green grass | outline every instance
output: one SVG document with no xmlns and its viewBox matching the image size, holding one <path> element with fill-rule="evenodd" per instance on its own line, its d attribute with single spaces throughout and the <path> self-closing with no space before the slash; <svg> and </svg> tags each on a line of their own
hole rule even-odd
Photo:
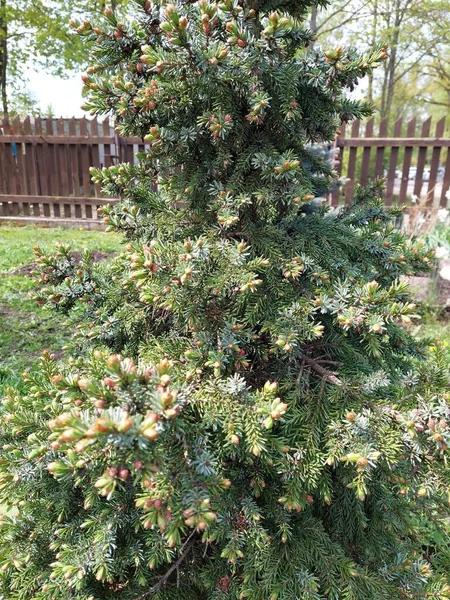
<svg viewBox="0 0 450 600">
<path fill-rule="evenodd" d="M 20 383 L 20 373 L 30 366 L 34 358 L 38 356 L 46 349 L 57 352 L 72 338 L 72 331 L 66 319 L 38 305 L 29 298 L 29 292 L 33 290 L 35 283 L 29 274 L 34 259 L 33 246 L 38 245 L 45 249 L 52 249 L 57 242 L 69 243 L 74 250 L 80 251 L 85 248 L 107 253 L 117 251 L 120 247 L 120 238 L 113 234 L 96 231 L 86 231 L 79 229 L 46 229 L 33 226 L 20 227 L 2 226 L 0 230 L 0 393 L 5 386 Z"/>
</svg>

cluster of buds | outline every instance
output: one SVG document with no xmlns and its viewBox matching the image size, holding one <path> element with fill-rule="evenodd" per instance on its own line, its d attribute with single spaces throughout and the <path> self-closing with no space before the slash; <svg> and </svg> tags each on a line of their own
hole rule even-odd
<svg viewBox="0 0 450 600">
<path fill-rule="evenodd" d="M 149 134 L 146 135 L 144 139 L 145 141 L 150 143 L 153 149 L 155 147 L 161 146 L 163 141 L 160 128 L 159 127 L 155 125 L 150 128 Z"/>
<path fill-rule="evenodd" d="M 285 268 L 283 272 L 283 276 L 288 279 L 296 279 L 301 276 L 301 275 L 305 270 L 305 264 L 303 260 L 299 257 L 294 257 L 288 264 Z"/>
<path fill-rule="evenodd" d="M 201 0 L 199 5 L 201 14 L 201 20 L 203 32 L 206 36 L 210 36 L 214 27 L 218 24 L 217 11 L 217 5 L 211 3 L 207 0 Z"/>
<path fill-rule="evenodd" d="M 344 55 L 344 49 L 341 45 L 339 47 L 333 50 L 326 51 L 325 54 L 325 58 L 328 63 L 335 64 L 339 62 L 342 58 Z"/>
<path fill-rule="evenodd" d="M 228 50 L 224 48 L 220 49 L 216 49 L 214 53 L 214 55 L 209 58 L 209 63 L 214 67 L 218 65 L 220 61 L 224 61 L 228 56 Z"/>
<path fill-rule="evenodd" d="M 210 504 L 210 499 L 207 498 L 200 502 L 199 506 L 194 508 L 189 508 L 183 511 L 184 522 L 187 527 L 198 529 L 200 531 L 207 529 L 208 525 L 217 519 L 217 514 L 211 511 Z"/>
<path fill-rule="evenodd" d="M 226 114 L 226 116 L 220 117 L 213 115 L 209 116 L 207 124 L 209 130 L 211 134 L 214 139 L 218 139 L 220 136 L 223 140 L 226 134 L 232 129 L 233 125 L 232 118 L 230 114 Z"/>
<path fill-rule="evenodd" d="M 288 408 L 287 404 L 281 401 L 281 398 L 277 397 L 270 403 L 262 407 L 258 407 L 257 412 L 265 417 L 263 421 L 263 425 L 266 430 L 269 430 L 273 428 L 274 422 L 278 421 L 286 412 Z"/>
<path fill-rule="evenodd" d="M 226 23 L 226 30 L 232 35 L 227 39 L 227 43 L 232 46 L 236 46 L 236 45 L 240 48 L 246 48 L 248 45 L 248 41 L 247 36 L 244 30 L 240 28 L 236 22 L 230 21 Z"/>
<path fill-rule="evenodd" d="M 370 467 L 374 468 L 376 466 L 376 462 L 382 455 L 382 453 L 378 451 L 371 451 L 364 455 L 359 453 L 353 452 L 348 453 L 340 459 L 343 462 L 351 463 L 356 465 L 356 469 L 359 474 L 365 470 Z"/>
<path fill-rule="evenodd" d="M 284 506 L 288 512 L 294 511 L 298 513 L 305 509 L 305 507 L 314 503 L 313 497 L 309 494 L 302 494 L 298 498 L 295 493 L 278 498 L 278 502 Z"/>
<path fill-rule="evenodd" d="M 165 32 L 168 39 L 172 45 L 181 46 L 186 44 L 187 37 L 186 33 L 188 22 L 187 16 L 180 16 L 174 4 L 170 3 L 166 5 L 166 16 L 167 20 L 160 25 L 160 29 Z"/>
<path fill-rule="evenodd" d="M 165 67 L 165 63 L 158 58 L 153 49 L 150 45 L 144 45 L 141 49 L 143 53 L 140 57 L 140 62 L 153 68 L 154 71 L 159 74 L 163 72 Z"/>
<path fill-rule="evenodd" d="M 256 291 L 257 287 L 261 285 L 263 282 L 263 280 L 258 278 L 251 277 L 248 281 L 241 285 L 240 290 L 240 292 L 248 292 L 248 291 L 252 292 L 252 293 Z"/>
<path fill-rule="evenodd" d="M 148 110 L 155 110 L 157 107 L 157 103 L 159 92 L 158 84 L 155 79 L 151 79 L 146 86 L 140 89 L 137 94 L 133 101 L 134 106 Z"/>
<path fill-rule="evenodd" d="M 79 35 L 86 35 L 92 32 L 93 29 L 91 23 L 87 20 L 85 20 L 81 23 L 75 19 L 70 19 L 69 24 L 76 32 Z"/>
<path fill-rule="evenodd" d="M 285 352 L 290 352 L 293 350 L 296 337 L 295 333 L 284 334 L 280 335 L 275 342 L 276 346 Z"/>
<path fill-rule="evenodd" d="M 278 165 L 274 167 L 274 171 L 276 175 L 283 175 L 286 173 L 296 171 L 300 165 L 300 161 L 298 160 L 286 160 L 280 165 Z"/>
<path fill-rule="evenodd" d="M 267 18 L 263 20 L 263 24 L 264 28 L 263 33 L 266 37 L 272 37 L 277 35 L 283 35 L 292 28 L 293 24 L 293 20 L 286 16 L 280 17 L 279 13 L 274 10 Z"/>
<path fill-rule="evenodd" d="M 143 497 L 136 501 L 136 506 L 145 510 L 142 522 L 144 529 L 150 529 L 156 527 L 158 527 L 161 533 L 165 532 L 169 523 L 171 523 L 173 516 L 172 509 L 168 507 L 166 501 L 160 497 Z M 168 542 L 169 547 L 175 547 L 181 541 L 178 535 L 174 536 L 173 533 Z"/>
<path fill-rule="evenodd" d="M 270 108 L 270 97 L 263 95 L 259 95 L 252 106 L 250 111 L 245 118 L 251 123 L 253 123 L 259 126 L 262 125 L 265 116 L 268 108 Z"/>
<path fill-rule="evenodd" d="M 285 111 L 285 120 L 287 121 L 291 121 L 294 119 L 298 119 L 298 120 L 302 119 L 302 117 L 300 109 L 297 102 L 296 101 L 292 101 L 287 105 L 287 109 Z"/>
<path fill-rule="evenodd" d="M 129 280 L 136 283 L 134 284 L 138 287 L 142 287 L 150 277 L 158 272 L 159 267 L 156 259 L 155 252 L 151 245 L 143 245 L 139 252 L 134 252 L 127 257 L 130 264 L 130 271 Z"/>
</svg>

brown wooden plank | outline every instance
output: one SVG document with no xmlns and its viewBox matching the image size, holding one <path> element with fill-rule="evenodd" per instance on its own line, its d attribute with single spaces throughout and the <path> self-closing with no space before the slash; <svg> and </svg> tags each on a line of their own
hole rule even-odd
<svg viewBox="0 0 450 600">
<path fill-rule="evenodd" d="M 29 144 L 25 144 L 25 164 L 27 176 L 27 180 L 26 193 L 29 194 L 37 195 L 37 176 L 34 153 L 34 144 L 27 143 Z M 23 122 L 24 134 L 31 134 L 32 131 L 30 118 L 26 117 Z"/>
<path fill-rule="evenodd" d="M 61 144 L 56 146 L 56 154 L 58 162 L 58 169 L 60 176 L 60 195 L 69 195 L 70 193 L 69 171 L 68 160 L 68 148 L 67 144 Z M 71 205 L 66 203 L 62 205 L 60 210 L 65 218 L 71 218 Z M 60 118 L 57 121 L 57 134 L 60 136 L 64 135 L 65 131 L 64 124 L 64 120 Z"/>
<path fill-rule="evenodd" d="M 445 163 L 443 180 L 442 184 L 442 188 L 440 200 L 440 207 L 447 207 L 450 203 L 450 198 L 447 198 L 447 194 L 450 190 L 450 147 L 447 151 L 446 161 Z"/>
<path fill-rule="evenodd" d="M 47 172 L 46 151 L 45 145 L 46 146 L 43 136 L 36 145 L 36 163 L 39 176 L 39 189 L 41 195 L 48 196 L 49 191 Z M 40 117 L 36 117 L 35 122 L 35 131 L 37 135 L 42 134 L 42 121 Z M 42 213 L 43 208 L 38 203 L 36 210 L 41 216 L 49 216 L 49 209 Z"/>
<path fill-rule="evenodd" d="M 408 186 L 409 176 L 409 171 L 411 164 L 411 162 L 413 147 L 409 146 L 405 148 L 403 166 L 402 173 L 402 177 L 400 189 L 398 203 L 404 203 L 406 199 Z M 415 118 L 408 122 L 407 127 L 407 139 L 413 139 L 416 127 L 416 120 Z"/>
<path fill-rule="evenodd" d="M 23 143 L 36 143 L 59 144 L 69 144 L 84 145 L 90 142 L 90 136 L 76 135 L 50 135 L 42 133 L 36 133 L 36 135 L 23 135 L 25 134 L 16 135 L 8 133 L 0 137 L 0 144 L 7 144 L 12 142 Z M 115 140 L 114 136 L 103 135 L 105 136 L 99 136 L 98 143 L 114 144 Z M 130 143 L 142 143 L 141 138 L 134 137 L 130 138 L 129 137 Z M 51 118 L 49 121 L 53 121 Z"/>
<path fill-rule="evenodd" d="M 423 178 L 424 168 L 426 164 L 427 152 L 427 147 L 419 147 L 417 164 L 416 173 L 414 184 L 414 189 L 413 193 L 420 198 L 423 184 Z M 424 138 L 429 136 L 431 125 L 431 117 L 423 122 L 421 130 L 421 137 Z"/>
<path fill-rule="evenodd" d="M 25 161 L 24 152 L 24 144 L 20 143 L 16 143 L 16 155 L 17 191 L 20 194 L 27 194 L 27 181 Z M 21 134 L 22 124 L 20 119 L 17 115 L 14 120 L 12 125 L 14 133 L 19 135 Z M 20 209 L 23 210 L 23 207 Z"/>
<path fill-rule="evenodd" d="M 432 149 L 432 152 L 429 179 L 428 183 L 427 194 L 427 202 L 430 206 L 434 204 L 435 189 L 437 181 L 437 176 L 440 159 L 441 149 L 442 147 L 438 146 Z M 436 123 L 436 128 L 435 132 L 436 136 L 442 137 L 444 133 L 445 129 L 445 116 Z"/>
<path fill-rule="evenodd" d="M 350 180 L 346 183 L 345 192 L 345 204 L 349 204 L 353 195 L 355 174 L 356 167 L 357 151 L 357 146 L 350 146 L 349 156 L 349 160 L 347 174 L 347 178 Z M 351 133 L 352 139 L 356 139 L 359 134 L 360 120 L 356 118 L 352 124 Z"/>
<path fill-rule="evenodd" d="M 74 196 L 78 197 L 81 192 L 82 186 L 80 169 L 78 153 L 78 149 L 76 145 L 71 145 L 70 149 L 71 161 L 71 170 L 73 186 L 73 192 Z M 69 136 L 73 136 L 75 139 L 77 126 L 78 121 L 73 117 L 69 122 Z M 81 218 L 81 207 L 80 203 L 74 205 L 74 214 L 75 218 Z"/>
<path fill-rule="evenodd" d="M 57 146 L 53 143 L 49 143 L 47 146 L 47 161 L 49 173 L 49 183 L 50 195 L 55 196 L 61 194 L 56 150 Z M 47 138 L 52 137 L 54 133 L 53 126 L 53 118 L 46 118 L 46 128 Z M 55 217 L 60 217 L 60 208 L 59 204 L 53 204 L 52 202 L 51 209 Z"/>
<path fill-rule="evenodd" d="M 98 142 L 104 144 L 104 164 L 101 166 L 109 168 L 112 164 L 111 155 L 111 143 L 107 143 L 100 141 Z M 103 134 L 105 137 L 111 135 L 111 127 L 108 117 L 103 121 L 102 126 Z"/>
<path fill-rule="evenodd" d="M 450 138 L 440 138 L 434 137 L 426 138 L 422 137 L 418 138 L 407 136 L 408 137 L 398 139 L 393 137 L 377 138 L 358 138 L 352 137 L 341 140 L 341 144 L 346 147 L 364 147 L 369 144 L 372 147 L 388 146 L 395 147 L 432 147 L 437 146 L 446 147 L 450 147 Z"/>
<path fill-rule="evenodd" d="M 375 171 L 374 173 L 375 177 L 382 177 L 384 172 L 384 153 L 385 147 L 378 147 L 376 152 L 376 156 Z M 379 137 L 381 138 L 386 137 L 388 128 L 388 119 L 386 118 L 381 120 L 379 127 Z"/>
<path fill-rule="evenodd" d="M 392 204 L 393 192 L 396 179 L 397 165 L 398 160 L 399 148 L 398 147 L 394 147 L 390 149 L 389 165 L 388 170 L 385 197 L 385 203 L 388 207 Z M 394 135 L 401 135 L 403 119 L 401 118 L 394 123 Z"/>
<path fill-rule="evenodd" d="M 61 204 L 63 203 L 76 204 L 84 204 L 97 205 L 101 206 L 111 204 L 116 204 L 120 199 L 107 199 L 83 197 L 63 196 L 53 196 L 29 195 L 25 196 L 21 195 L 0 194 L 0 202 L 8 201 L 9 202 L 21 202 L 25 199 L 30 202 L 38 202 L 47 203 L 55 201 Z"/>
<path fill-rule="evenodd" d="M 15 139 L 9 119 L 4 118 L 2 122 L 4 133 L 5 135 L 1 138 L 9 137 L 11 141 L 6 147 L 6 151 L 4 155 L 5 169 L 7 175 L 6 180 L 7 191 L 13 194 L 17 194 L 17 172 L 16 161 L 13 155 L 13 144 Z M 10 210 L 12 210 L 10 205 Z"/>
<path fill-rule="evenodd" d="M 91 121 L 90 127 L 91 127 L 92 146 L 91 144 L 91 156 L 90 165 L 96 168 L 100 168 L 100 145 L 97 140 L 99 136 L 99 132 L 98 121 L 96 117 Z M 98 184 L 94 184 L 95 197 L 101 197 L 101 186 Z"/>
<path fill-rule="evenodd" d="M 78 147 L 81 170 L 83 189 L 82 196 L 91 197 L 91 182 L 89 170 L 90 165 L 89 154 L 89 146 L 86 144 Z M 80 135 L 88 137 L 87 121 L 86 118 L 80 119 Z M 82 216 L 89 219 L 91 215 L 88 217 L 88 213 L 91 213 L 88 206 L 86 205 L 82 207 L 86 212 Z"/>
<path fill-rule="evenodd" d="M 369 178 L 370 159 L 371 151 L 371 146 L 369 145 L 364 147 L 363 154 L 361 169 L 360 182 L 363 186 L 367 185 Z M 365 132 L 365 137 L 369 138 L 373 135 L 374 125 L 374 117 L 366 123 Z"/>
</svg>

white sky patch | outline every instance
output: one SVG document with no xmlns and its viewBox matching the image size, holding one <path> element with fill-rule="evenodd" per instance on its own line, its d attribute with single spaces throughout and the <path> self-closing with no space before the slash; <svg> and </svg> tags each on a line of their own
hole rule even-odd
<svg viewBox="0 0 450 600">
<path fill-rule="evenodd" d="M 33 94 L 39 102 L 40 108 L 43 114 L 50 104 L 56 117 L 81 117 L 85 115 L 84 111 L 80 108 L 83 103 L 83 99 L 81 94 L 82 86 L 81 73 L 76 73 L 72 75 L 67 79 L 61 79 L 44 72 L 31 72 L 27 74 L 28 76 L 28 83 L 27 87 Z"/>
</svg>

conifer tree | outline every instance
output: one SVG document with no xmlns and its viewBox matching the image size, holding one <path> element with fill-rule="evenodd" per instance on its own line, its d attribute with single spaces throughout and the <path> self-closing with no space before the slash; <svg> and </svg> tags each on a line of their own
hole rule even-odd
<svg viewBox="0 0 450 600">
<path fill-rule="evenodd" d="M 310 200 L 334 178 L 331 166 L 311 145 L 332 140 L 340 123 L 370 115 L 370 107 L 344 94 L 387 57 L 384 45 L 362 56 L 347 48 L 319 51 L 303 21 L 313 0 L 146 0 L 137 7 L 135 19 L 120 24 L 110 9 L 101 23 L 76 25 L 80 34 L 95 42 L 93 66 L 86 72 L 87 108 L 94 114 L 115 114 L 119 133 L 144 140 L 137 162 L 93 171 L 93 180 L 121 202 L 104 210 L 109 229 L 123 233 L 124 251 L 108 264 L 94 264 L 87 254 L 78 265 L 69 247 L 61 246 L 52 256 L 36 249 L 43 284 L 35 298 L 77 318 L 78 355 L 63 362 L 48 354 L 25 376 L 24 389 L 11 390 L 1 405 L 0 499 L 5 508 L 0 534 L 1 591 L 7 600 L 232 600 L 340 600 L 448 598 L 449 550 L 441 534 L 448 516 L 448 375 L 445 346 L 436 344 L 428 352 L 417 346 L 404 327 L 417 311 L 400 276 L 429 268 L 433 257 L 427 248 L 404 239 L 391 223 L 395 212 L 382 206 L 380 181 L 357 190 L 352 205 L 342 211 L 308 210 Z"/>
</svg>

